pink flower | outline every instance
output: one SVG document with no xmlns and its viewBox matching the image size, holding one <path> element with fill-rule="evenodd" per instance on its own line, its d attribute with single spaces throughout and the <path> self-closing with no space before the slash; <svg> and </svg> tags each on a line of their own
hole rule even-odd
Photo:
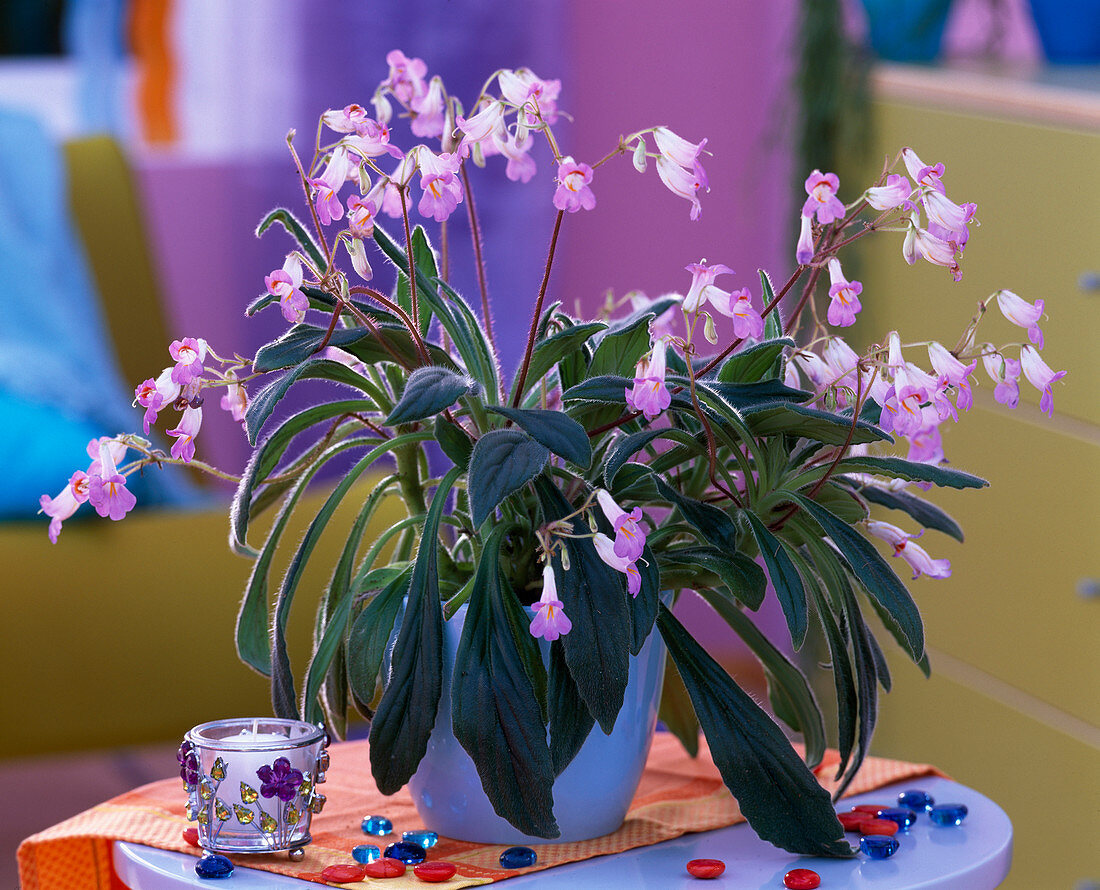
<svg viewBox="0 0 1100 890">
<path fill-rule="evenodd" d="M 345 242 L 346 248 L 353 267 L 357 274 L 364 280 L 371 280 L 373 276 L 373 271 L 370 265 L 364 241 L 360 238 L 353 238 Z"/>
<path fill-rule="evenodd" d="M 818 223 L 825 224 L 844 218 L 844 204 L 835 196 L 840 183 L 835 173 L 822 173 L 816 168 L 805 181 L 805 187 L 808 197 L 803 206 L 802 211 L 803 216 L 816 216 Z"/>
<path fill-rule="evenodd" d="M 552 642 L 560 636 L 568 634 L 572 627 L 571 622 L 563 611 L 563 603 L 557 598 L 556 585 L 552 567 L 548 563 L 543 570 L 543 591 L 537 605 L 537 611 L 530 625 L 530 633 L 537 638 L 542 638 Z"/>
<path fill-rule="evenodd" d="M 707 176 L 699 159 L 703 152 L 708 139 L 704 139 L 699 143 L 690 143 L 666 127 L 661 126 L 654 129 L 653 137 L 660 156 L 690 172 L 699 183 L 699 187 L 709 190 L 709 184 Z"/>
<path fill-rule="evenodd" d="M 347 134 L 357 132 L 359 126 L 370 118 L 363 107 L 357 104 L 351 104 L 340 110 L 329 109 L 322 116 L 323 123 L 336 132 Z"/>
<path fill-rule="evenodd" d="M 894 557 L 900 556 L 914 569 L 913 580 L 922 574 L 935 578 L 948 578 L 951 573 L 949 560 L 945 559 L 934 560 L 918 545 L 911 542 L 919 535 L 911 535 L 897 527 L 885 522 L 870 520 L 866 523 L 871 534 L 889 543 L 894 549 Z"/>
<path fill-rule="evenodd" d="M 72 516 L 76 509 L 89 498 L 89 479 L 88 474 L 77 470 L 70 478 L 66 486 L 54 499 L 45 494 L 41 495 L 40 502 L 41 511 L 51 518 L 48 531 L 49 537 L 52 543 L 56 543 L 62 526 L 62 522 Z"/>
<path fill-rule="evenodd" d="M 418 210 L 423 216 L 432 218 L 438 222 L 446 221 L 463 199 L 462 183 L 456 175 L 462 162 L 457 154 L 443 153 L 436 155 L 422 145 L 418 155 L 418 160 L 421 177 L 422 196 L 418 204 Z"/>
<path fill-rule="evenodd" d="M 912 192 L 912 187 L 908 179 L 898 174 L 889 174 L 883 186 L 869 188 L 864 194 L 864 198 L 871 207 L 881 211 L 894 209 L 904 204 L 909 198 Z"/>
<path fill-rule="evenodd" d="M 467 151 L 472 145 L 491 141 L 494 137 L 506 135 L 504 124 L 504 104 L 498 101 L 490 101 L 481 110 L 467 119 L 459 117 L 456 122 L 457 129 L 463 133 L 462 145 Z"/>
<path fill-rule="evenodd" d="M 1016 408 L 1019 401 L 1019 391 L 1018 380 L 1021 373 L 1021 363 L 995 352 L 982 355 L 983 364 L 989 377 L 995 382 L 994 400 L 1011 408 Z"/>
<path fill-rule="evenodd" d="M 167 431 L 167 435 L 175 437 L 176 441 L 171 448 L 171 456 L 188 464 L 193 458 L 195 453 L 194 438 L 198 434 L 202 421 L 202 407 L 186 407 L 176 428 Z"/>
<path fill-rule="evenodd" d="M 404 156 L 402 151 L 396 146 L 390 144 L 390 132 L 388 126 L 384 123 L 367 118 L 360 122 L 356 127 L 355 135 L 346 137 L 342 142 L 348 149 L 364 158 L 371 158 L 386 154 L 400 159 Z"/>
<path fill-rule="evenodd" d="M 921 201 L 930 222 L 956 237 L 947 240 L 961 241 L 965 244 L 969 224 L 973 219 L 977 209 L 976 204 L 970 203 L 961 206 L 954 203 L 939 191 L 933 189 L 922 192 Z"/>
<path fill-rule="evenodd" d="M 941 178 L 945 171 L 945 166 L 941 163 L 931 166 L 924 164 L 911 148 L 905 147 L 902 151 L 902 158 L 911 178 L 921 187 L 938 191 L 942 193 L 945 189 L 942 183 Z"/>
<path fill-rule="evenodd" d="M 566 156 L 559 166 L 557 177 L 558 186 L 553 197 L 553 204 L 560 211 L 576 212 L 581 209 L 590 210 L 596 206 L 596 198 L 590 187 L 593 175 L 592 168 L 587 164 L 575 162 L 571 156 Z"/>
<path fill-rule="evenodd" d="M 652 421 L 671 405 L 671 396 L 665 383 L 666 367 L 666 341 L 659 337 L 653 344 L 649 359 L 644 358 L 637 363 L 632 389 L 625 390 L 625 397 L 628 407 L 634 411 L 641 411 L 647 420 Z"/>
<path fill-rule="evenodd" d="M 759 312 L 753 307 L 751 293 L 747 288 L 742 288 L 727 295 L 726 306 L 716 300 L 712 300 L 716 309 L 724 315 L 733 319 L 734 335 L 739 338 L 760 338 L 764 331 L 764 322 Z"/>
<path fill-rule="evenodd" d="M 537 170 L 536 161 L 530 156 L 530 151 L 533 146 L 533 140 L 529 138 L 520 139 L 515 135 L 509 135 L 506 139 L 497 137 L 491 143 L 500 154 L 507 158 L 506 175 L 510 181 L 528 182 L 533 177 Z"/>
<path fill-rule="evenodd" d="M 858 295 L 862 292 L 862 284 L 858 281 L 850 282 L 844 277 L 839 260 L 833 257 L 828 262 L 831 284 L 829 291 L 831 301 L 827 311 L 828 322 L 835 326 L 849 326 L 855 323 L 856 315 L 863 309 Z"/>
<path fill-rule="evenodd" d="M 243 427 L 246 423 L 246 416 L 248 405 L 248 395 L 244 386 L 238 383 L 230 383 L 220 401 L 220 407 L 230 413 L 234 420 L 240 422 Z M 235 374 L 230 371 L 230 376 L 235 380 Z"/>
<path fill-rule="evenodd" d="M 708 191 L 707 181 L 701 167 L 689 171 L 662 155 L 657 158 L 656 164 L 659 177 L 668 189 L 676 195 L 686 199 L 691 203 L 689 214 L 691 220 L 697 220 L 701 214 L 701 205 L 698 195 L 700 189 Z"/>
<path fill-rule="evenodd" d="M 615 555 L 633 562 L 637 561 L 643 554 L 646 541 L 646 526 L 640 522 L 642 515 L 641 508 L 635 508 L 628 514 L 618 505 L 606 490 L 596 489 L 597 500 L 606 519 L 610 522 L 616 533 L 613 550 Z"/>
<path fill-rule="evenodd" d="M 999 309 L 1007 320 L 1016 325 L 1027 329 L 1029 338 L 1039 349 L 1043 348 L 1044 342 L 1043 333 L 1038 326 L 1038 321 L 1043 317 L 1044 300 L 1038 298 L 1033 305 L 1029 303 L 1010 291 L 1002 290 L 997 292 L 996 297 Z"/>
<path fill-rule="evenodd" d="M 975 371 L 977 360 L 966 366 L 957 358 L 938 342 L 932 341 L 928 347 L 929 359 L 934 369 L 943 381 L 957 388 L 956 402 L 959 409 L 966 411 L 972 406 L 972 393 L 968 378 Z"/>
<path fill-rule="evenodd" d="M 425 93 L 413 97 L 409 103 L 413 115 L 410 128 L 414 135 L 423 138 L 437 137 L 443 134 L 445 111 L 445 105 L 442 80 L 438 76 L 432 78 L 429 87 Z"/>
<path fill-rule="evenodd" d="M 147 409 L 143 417 L 143 431 L 148 434 L 152 423 L 156 420 L 160 410 L 171 404 L 179 397 L 181 389 L 180 385 L 172 380 L 173 368 L 165 368 L 156 380 L 149 378 L 137 387 L 135 391 L 135 402 Z"/>
<path fill-rule="evenodd" d="M 910 436 L 920 430 L 923 424 L 922 404 L 928 399 L 924 389 L 916 385 L 910 380 L 906 369 L 902 368 L 895 371 L 894 383 L 883 407 L 881 422 L 883 429 L 896 432 L 903 436 Z"/>
<path fill-rule="evenodd" d="M 350 195 L 347 201 L 349 229 L 352 235 L 358 238 L 367 238 L 371 237 L 378 208 L 373 200 L 357 195 Z"/>
<path fill-rule="evenodd" d="M 932 263 L 946 267 L 951 271 L 953 279 L 957 281 L 961 279 L 961 274 L 956 257 L 956 246 L 919 227 L 919 217 L 916 211 L 912 211 L 910 219 L 910 224 L 903 243 L 903 257 L 911 266 L 919 256 Z"/>
<path fill-rule="evenodd" d="M 614 545 L 610 538 L 602 533 L 597 533 L 593 539 L 593 544 L 600 559 L 610 567 L 627 575 L 628 592 L 635 598 L 640 591 L 641 585 L 640 573 L 635 562 L 619 556 L 614 551 Z"/>
<path fill-rule="evenodd" d="M 270 294 L 279 298 L 280 307 L 285 320 L 291 323 L 301 322 L 308 307 L 308 299 L 300 289 L 303 279 L 300 261 L 295 254 L 288 254 L 281 270 L 276 270 L 265 277 L 265 284 Z"/>
<path fill-rule="evenodd" d="M 907 455 L 908 460 L 921 463 L 936 464 L 942 463 L 945 459 L 941 436 L 938 423 L 939 419 L 934 408 L 926 406 L 924 410 L 925 423 L 917 432 L 909 436 L 909 447 Z M 918 483 L 918 487 L 928 487 L 931 483 Z"/>
<path fill-rule="evenodd" d="M 1054 372 L 1041 358 L 1038 351 L 1032 345 L 1025 345 L 1021 348 L 1019 364 L 1024 375 L 1031 384 L 1042 393 L 1040 404 L 1040 409 L 1050 417 L 1053 413 L 1053 404 L 1052 383 L 1066 376 L 1066 371 Z"/>
<path fill-rule="evenodd" d="M 707 265 L 705 259 L 700 262 L 688 265 L 685 270 L 691 272 L 693 277 L 691 285 L 683 303 L 683 310 L 687 313 L 694 313 L 700 310 L 705 302 L 710 302 L 717 307 L 725 303 L 728 308 L 730 293 L 717 288 L 714 283 L 717 277 L 724 274 L 733 274 L 733 270 L 723 264 Z"/>
<path fill-rule="evenodd" d="M 121 520 L 136 504 L 136 497 L 127 489 L 125 477 L 117 471 L 114 450 L 110 442 L 101 442 L 98 461 L 92 464 L 97 471 L 90 468 L 88 483 L 88 500 L 101 517 L 108 517 L 114 521 Z"/>
<path fill-rule="evenodd" d="M 514 71 L 502 71 L 498 77 L 498 82 L 503 98 L 514 106 L 524 108 L 526 112 L 526 123 L 534 125 L 540 116 L 548 125 L 555 123 L 558 116 L 557 99 L 560 93 L 560 80 L 542 80 L 530 69 L 522 68 Z"/>
<path fill-rule="evenodd" d="M 412 99 L 425 91 L 424 79 L 427 73 L 427 67 L 421 58 L 408 59 L 402 51 L 395 49 L 387 54 L 386 60 L 389 65 L 389 74 L 387 80 L 381 85 L 389 88 L 398 100 L 407 106 L 411 105 Z"/>
<path fill-rule="evenodd" d="M 177 384 L 185 385 L 202 376 L 204 369 L 202 362 L 205 358 L 207 349 L 206 341 L 200 338 L 186 338 L 173 341 L 169 348 L 170 355 L 176 364 L 171 373 L 171 380 Z"/>
<path fill-rule="evenodd" d="M 815 252 L 815 247 L 812 234 L 812 229 L 811 224 L 812 220 L 811 216 L 803 214 L 800 218 L 800 232 L 796 247 L 796 262 L 800 265 L 806 265 L 810 263 Z"/>
</svg>

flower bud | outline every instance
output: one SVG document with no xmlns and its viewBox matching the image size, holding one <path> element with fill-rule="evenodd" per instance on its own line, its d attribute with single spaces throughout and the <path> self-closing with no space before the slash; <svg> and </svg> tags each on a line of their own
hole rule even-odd
<svg viewBox="0 0 1100 890">
<path fill-rule="evenodd" d="M 635 168 L 639 173 L 644 173 L 647 167 L 646 144 L 643 138 L 639 138 L 638 142 L 633 151 L 632 161 Z"/>
</svg>

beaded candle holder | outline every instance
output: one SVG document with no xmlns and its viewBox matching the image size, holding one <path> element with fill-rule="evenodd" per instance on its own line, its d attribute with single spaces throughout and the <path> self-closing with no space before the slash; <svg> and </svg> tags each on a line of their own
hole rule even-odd
<svg viewBox="0 0 1100 890">
<path fill-rule="evenodd" d="M 201 724 L 189 730 L 178 752 L 181 774 L 188 796 L 187 817 L 198 824 L 199 845 L 205 850 L 222 853 L 269 853 L 287 850 L 291 859 L 300 859 L 311 840 L 309 832 L 311 814 L 320 812 L 326 799 L 315 787 L 324 781 L 329 758 L 326 748 L 329 739 L 322 725 L 275 718 L 233 718 Z"/>
</svg>

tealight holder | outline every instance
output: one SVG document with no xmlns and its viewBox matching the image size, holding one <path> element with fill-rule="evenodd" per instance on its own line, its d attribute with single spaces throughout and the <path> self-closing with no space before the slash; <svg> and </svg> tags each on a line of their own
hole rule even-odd
<svg viewBox="0 0 1100 890">
<path fill-rule="evenodd" d="M 188 795 L 187 816 L 198 825 L 199 845 L 206 851 L 221 853 L 271 853 L 287 850 L 291 859 L 301 859 L 311 839 L 309 831 L 312 814 L 321 812 L 326 797 L 316 789 L 324 781 L 329 759 L 326 748 L 329 740 L 323 725 L 278 718 L 233 718 L 200 724 L 188 731 L 178 753 L 181 777 Z"/>
</svg>

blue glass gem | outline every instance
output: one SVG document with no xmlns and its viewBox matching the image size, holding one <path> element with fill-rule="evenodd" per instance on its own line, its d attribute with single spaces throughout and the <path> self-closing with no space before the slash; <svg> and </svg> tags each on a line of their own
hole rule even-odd
<svg viewBox="0 0 1100 890">
<path fill-rule="evenodd" d="M 929 812 L 929 816 L 933 823 L 940 826 L 958 826 L 966 817 L 968 813 L 967 806 L 960 804 L 946 804 L 932 807 Z"/>
<path fill-rule="evenodd" d="M 434 847 L 438 842 L 439 837 L 437 833 L 433 831 L 423 830 L 418 831 L 404 831 L 401 840 L 417 844 L 427 849 Z"/>
<path fill-rule="evenodd" d="M 924 791 L 916 789 L 912 789 L 904 792 L 898 795 L 898 806 L 919 812 L 929 810 L 934 806 L 934 799 Z"/>
<path fill-rule="evenodd" d="M 371 844 L 364 844 L 353 847 L 352 854 L 355 861 L 361 864 L 368 864 L 380 858 L 381 854 L 379 846 Z"/>
<path fill-rule="evenodd" d="M 362 832 L 369 835 L 382 836 L 390 834 L 393 830 L 393 825 L 391 820 L 383 816 L 372 815 L 365 817 L 362 821 L 361 826 Z"/>
<path fill-rule="evenodd" d="M 528 847 L 517 846 L 506 849 L 500 856 L 500 864 L 502 868 L 509 869 L 517 869 L 526 868 L 534 865 L 537 861 L 537 855 L 535 851 Z"/>
<path fill-rule="evenodd" d="M 200 878 L 209 879 L 220 879 L 229 877 L 234 869 L 233 863 L 225 856 L 214 854 L 201 856 L 195 866 L 195 872 Z"/>
<path fill-rule="evenodd" d="M 860 840 L 860 850 L 871 859 L 881 860 L 891 857 L 899 849 L 899 842 L 893 837 L 885 835 L 865 835 Z"/>
<path fill-rule="evenodd" d="M 425 861 L 427 856 L 425 848 L 419 844 L 407 841 L 393 843 L 386 847 L 384 857 L 395 859 L 408 865 L 415 865 Z"/>
<path fill-rule="evenodd" d="M 896 823 L 901 830 L 907 829 L 915 823 L 917 818 L 917 813 L 911 809 L 901 807 L 897 808 L 887 808 L 879 811 L 877 818 L 891 821 Z"/>
</svg>

